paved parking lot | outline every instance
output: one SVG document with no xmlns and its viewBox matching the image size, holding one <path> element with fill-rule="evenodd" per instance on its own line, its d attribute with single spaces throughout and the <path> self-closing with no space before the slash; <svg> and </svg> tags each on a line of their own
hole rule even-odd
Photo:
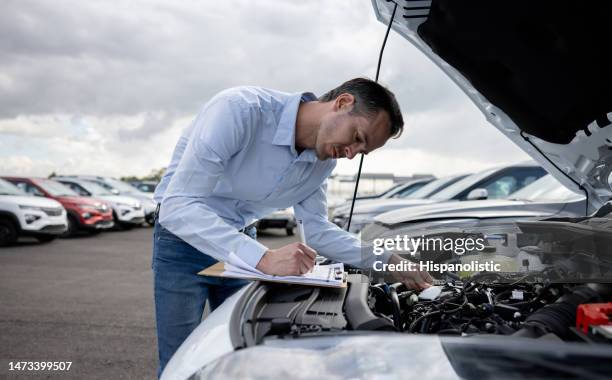
<svg viewBox="0 0 612 380">
<path fill-rule="evenodd" d="M 48 244 L 39 244 L 34 241 L 22 241 L 16 246 L 0 249 L 0 378 L 18 376 L 13 372 L 8 373 L 8 361 L 73 361 L 70 372 L 60 373 L 28 374 L 26 378 L 149 379 L 154 378 L 157 363 L 152 291 L 151 254 L 151 228 L 140 228 L 134 230 L 103 233 L 99 235 L 57 240 Z M 260 241 L 272 249 L 296 240 L 279 229 L 260 234 Z"/>
</svg>

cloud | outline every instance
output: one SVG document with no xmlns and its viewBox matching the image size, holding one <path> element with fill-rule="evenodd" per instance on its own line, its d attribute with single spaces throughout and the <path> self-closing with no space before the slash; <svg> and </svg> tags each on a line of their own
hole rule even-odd
<svg viewBox="0 0 612 380">
<path fill-rule="evenodd" d="M 136 128 L 128 129 L 118 129 L 118 135 L 121 140 L 148 140 L 154 135 L 167 129 L 173 124 L 175 117 L 173 113 L 160 111 L 161 112 L 148 112 L 144 114 L 142 124 Z"/>
<path fill-rule="evenodd" d="M 45 173 L 50 170 L 113 175 L 145 174 L 154 168 L 167 165 L 175 142 L 182 130 L 206 101 L 220 90 L 237 85 L 258 85 L 291 92 L 310 91 L 321 94 L 354 76 L 375 77 L 376 63 L 386 26 L 376 21 L 369 1 L 350 2 L 310 1 L 263 1 L 236 0 L 205 2 L 190 0 L 175 2 L 168 0 L 96 1 L 56 0 L 8 0 L 0 14 L 0 171 L 9 172 L 19 169 L 21 173 Z M 461 156 L 466 167 L 483 166 L 490 162 L 510 161 L 524 156 L 488 124 L 462 92 L 431 62 L 396 33 L 391 33 L 385 52 L 380 79 L 396 93 L 407 122 L 407 130 L 402 139 L 393 142 L 384 156 L 393 153 L 399 163 L 406 154 L 413 159 L 424 159 L 422 170 L 443 172 L 455 162 L 450 157 Z M 382 167 L 386 159 L 370 154 L 367 161 Z"/>
</svg>

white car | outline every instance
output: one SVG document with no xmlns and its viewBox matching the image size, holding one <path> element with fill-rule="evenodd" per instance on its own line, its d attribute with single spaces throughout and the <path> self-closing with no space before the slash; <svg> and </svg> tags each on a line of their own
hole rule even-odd
<svg viewBox="0 0 612 380">
<path fill-rule="evenodd" d="M 106 189 L 92 182 L 73 177 L 53 177 L 53 179 L 66 185 L 82 196 L 91 196 L 105 201 L 112 206 L 115 224 L 125 229 L 141 225 L 145 222 L 145 214 L 140 201 L 132 197 L 115 195 Z"/>
<path fill-rule="evenodd" d="M 46 198 L 32 196 L 24 192 L 12 184 L 0 178 L 0 246 L 10 245 L 16 241 L 19 236 L 32 236 L 41 242 L 47 242 L 53 240 L 67 230 L 67 212 L 58 201 Z"/>
<path fill-rule="evenodd" d="M 77 175 L 73 176 L 62 176 L 68 178 L 76 177 L 76 178 L 93 182 L 102 187 L 108 190 L 115 195 L 127 196 L 139 200 L 144 210 L 145 216 L 145 221 L 150 225 L 154 225 L 154 215 L 157 205 L 153 198 L 153 193 L 144 192 L 127 183 L 111 177 L 84 175 Z"/>
<path fill-rule="evenodd" d="M 473 258 L 496 259 L 506 270 L 436 270 L 437 285 L 418 293 L 391 282 L 375 283 L 361 274 L 349 274 L 346 289 L 253 282 L 225 301 L 185 341 L 167 365 L 161 380 L 180 379 L 345 378 L 378 379 L 559 379 L 563 378 L 606 379 L 612 372 L 612 333 L 609 316 L 612 305 L 612 202 L 612 104 L 610 97 L 612 69 L 607 55 L 612 39 L 609 17 L 612 12 L 611 2 L 538 2 L 490 1 L 471 2 L 450 0 L 408 2 L 372 0 L 376 16 L 421 50 L 466 93 L 494 126 L 523 149 L 567 188 L 585 195 L 585 214 L 578 218 L 557 217 L 544 220 L 517 221 L 510 226 L 489 225 L 476 229 L 454 228 L 436 233 L 457 242 L 471 237 L 484 240 L 483 249 L 453 255 L 455 269 L 474 264 Z M 415 255 L 445 253 L 447 244 L 414 250 Z"/>
</svg>

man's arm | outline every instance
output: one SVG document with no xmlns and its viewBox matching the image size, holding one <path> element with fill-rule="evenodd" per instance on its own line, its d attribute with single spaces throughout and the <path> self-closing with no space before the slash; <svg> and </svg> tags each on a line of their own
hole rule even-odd
<svg viewBox="0 0 612 380">
<path fill-rule="evenodd" d="M 221 261 L 227 261 L 231 251 L 254 268 L 267 250 L 265 246 L 241 233 L 220 218 L 205 202 L 205 198 L 212 194 L 228 160 L 244 147 L 257 121 L 257 112 L 250 108 L 240 107 L 229 95 L 219 95 L 209 102 L 194 122 L 192 134 L 174 174 L 168 185 L 161 204 L 159 221 L 161 225 L 197 249 Z"/>
<path fill-rule="evenodd" d="M 380 260 L 386 263 L 389 260 L 390 254 L 386 254 L 376 257 L 366 249 L 362 253 L 362 247 L 360 239 L 349 233 L 343 230 L 328 220 L 326 194 L 327 180 L 320 187 L 309 196 L 294 206 L 296 217 L 302 219 L 304 223 L 307 244 L 312 247 L 318 252 L 336 261 L 365 269 L 370 267 L 375 260 Z"/>
<path fill-rule="evenodd" d="M 387 252 L 375 257 L 372 247 L 362 247 L 360 239 L 340 228 L 328 220 L 326 196 L 327 180 L 319 188 L 308 197 L 294 206 L 296 217 L 302 219 L 304 223 L 307 244 L 325 256 L 340 262 L 365 269 L 370 269 L 375 261 L 398 264 L 403 259 L 397 255 Z M 413 271 L 415 272 L 394 272 L 393 276 L 411 288 L 422 288 L 427 287 L 434 281 L 427 272 Z"/>
</svg>

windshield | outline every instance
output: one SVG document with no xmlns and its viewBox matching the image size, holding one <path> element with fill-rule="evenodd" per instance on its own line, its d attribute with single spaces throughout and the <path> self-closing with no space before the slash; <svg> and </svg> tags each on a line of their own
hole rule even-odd
<svg viewBox="0 0 612 380">
<path fill-rule="evenodd" d="M 110 191 L 95 183 L 87 181 L 79 181 L 77 183 L 94 196 L 102 196 L 113 195 Z"/>
<path fill-rule="evenodd" d="M 2 179 L 0 179 L 0 195 L 10 195 L 27 196 L 28 194 L 24 192 L 20 189 L 11 183 Z"/>
<path fill-rule="evenodd" d="M 53 180 L 44 179 L 36 180 L 36 184 L 40 186 L 45 191 L 53 196 L 78 196 L 78 194 L 71 189 L 64 185 L 58 182 Z"/>
<path fill-rule="evenodd" d="M 520 190 L 517 191 L 510 196 L 509 199 L 516 200 L 524 200 L 536 202 L 553 201 L 565 201 L 578 200 L 585 197 L 568 189 L 555 179 L 552 175 L 548 174 Z"/>
<path fill-rule="evenodd" d="M 111 178 L 105 178 L 104 181 L 113 188 L 117 190 L 121 193 L 135 193 L 139 190 L 130 185 L 124 182 Z"/>
<path fill-rule="evenodd" d="M 406 184 L 404 183 L 399 183 L 392 185 L 392 186 L 384 191 L 379 193 L 375 195 L 376 197 L 389 196 L 395 193 Z"/>
<path fill-rule="evenodd" d="M 407 199 L 422 199 L 431 197 L 431 196 L 464 177 L 466 176 L 464 175 L 460 176 L 456 176 L 440 178 L 435 180 L 431 182 L 405 197 Z"/>
<path fill-rule="evenodd" d="M 424 186 L 432 180 L 428 181 L 424 181 L 407 183 L 397 188 L 392 191 L 386 193 L 382 198 L 406 198 Z"/>
<path fill-rule="evenodd" d="M 442 190 L 432 195 L 430 198 L 436 200 L 449 200 L 470 186 L 493 173 L 499 169 L 495 168 L 467 176 Z"/>
</svg>

